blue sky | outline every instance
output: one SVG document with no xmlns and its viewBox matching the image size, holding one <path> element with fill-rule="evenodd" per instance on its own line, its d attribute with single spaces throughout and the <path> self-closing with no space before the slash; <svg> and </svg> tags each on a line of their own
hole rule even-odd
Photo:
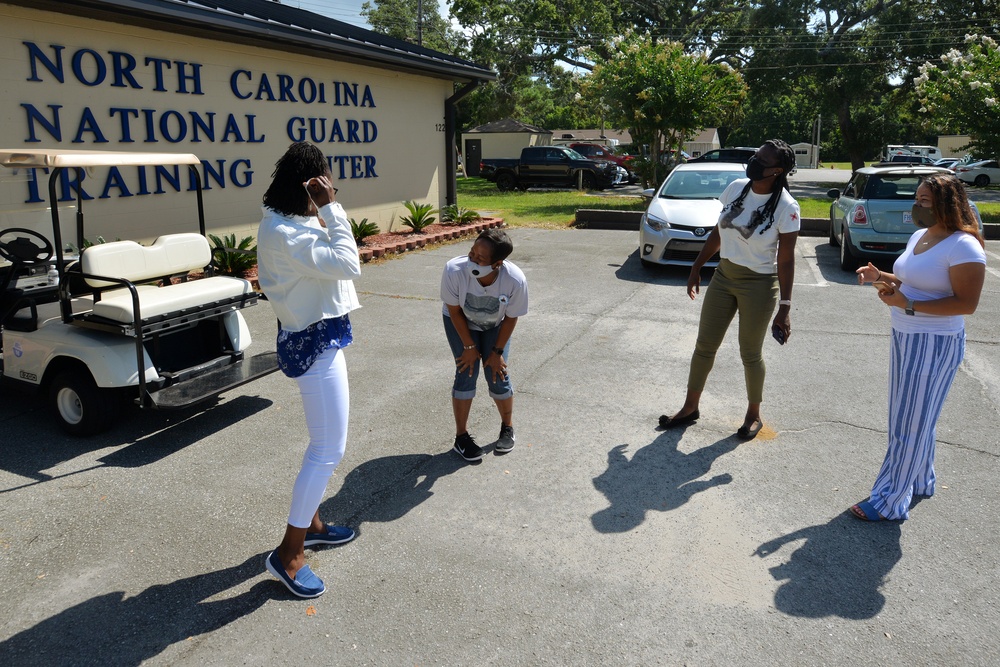
<svg viewBox="0 0 1000 667">
<path fill-rule="evenodd" d="M 361 15 L 361 7 L 365 0 L 281 0 L 283 4 L 303 9 L 334 18 L 350 24 L 365 27 L 369 27 Z M 439 12 L 444 17 L 448 16 L 447 0 L 438 0 L 440 7 Z M 434 0 L 425 0 L 431 2 Z M 374 4 L 375 0 L 371 0 Z"/>
</svg>

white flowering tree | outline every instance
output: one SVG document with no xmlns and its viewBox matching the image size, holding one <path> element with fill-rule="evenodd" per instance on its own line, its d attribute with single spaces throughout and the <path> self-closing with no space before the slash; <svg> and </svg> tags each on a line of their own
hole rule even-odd
<svg viewBox="0 0 1000 667">
<path fill-rule="evenodd" d="M 927 115 L 930 124 L 960 133 L 968 133 L 972 138 L 970 146 L 974 154 L 990 158 L 1000 155 L 1000 52 L 996 41 L 988 36 L 966 35 L 964 52 L 954 48 L 942 56 L 940 64 L 928 62 L 921 66 L 919 75 L 914 80 L 921 105 L 920 112 Z"/>
</svg>

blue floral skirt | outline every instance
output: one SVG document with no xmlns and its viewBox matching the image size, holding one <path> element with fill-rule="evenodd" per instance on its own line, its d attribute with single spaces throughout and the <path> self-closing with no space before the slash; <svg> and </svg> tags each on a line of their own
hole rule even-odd
<svg viewBox="0 0 1000 667">
<path fill-rule="evenodd" d="M 347 314 L 339 317 L 325 319 L 310 325 L 302 331 L 292 332 L 279 328 L 276 349 L 279 368 L 286 376 L 294 378 L 303 375 L 323 352 L 331 348 L 342 349 L 353 342 L 352 328 Z"/>
</svg>

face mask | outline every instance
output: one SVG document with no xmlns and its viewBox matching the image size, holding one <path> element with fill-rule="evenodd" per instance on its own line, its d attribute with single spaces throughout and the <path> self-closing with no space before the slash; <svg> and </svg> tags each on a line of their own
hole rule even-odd
<svg viewBox="0 0 1000 667">
<path fill-rule="evenodd" d="M 918 227 L 924 228 L 928 228 L 934 225 L 937 221 L 932 208 L 920 206 L 919 204 L 914 204 L 912 207 L 912 216 L 914 224 Z"/>
<path fill-rule="evenodd" d="M 751 157 L 748 161 L 746 169 L 746 176 L 752 181 L 759 181 L 765 179 L 764 172 L 766 168 L 756 157 Z"/>
<path fill-rule="evenodd" d="M 470 258 L 468 266 L 468 269 L 472 276 L 477 278 L 481 278 L 486 276 L 493 272 L 493 268 L 490 264 L 484 265 L 475 264 Z"/>
</svg>

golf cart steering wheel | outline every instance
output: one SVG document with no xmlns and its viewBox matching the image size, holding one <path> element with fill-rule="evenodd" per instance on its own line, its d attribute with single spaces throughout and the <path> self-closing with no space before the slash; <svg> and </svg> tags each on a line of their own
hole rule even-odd
<svg viewBox="0 0 1000 667">
<path fill-rule="evenodd" d="M 44 236 L 32 230 L 21 228 L 10 228 L 0 231 L 0 256 L 15 264 L 29 265 L 48 262 L 53 256 L 54 252 L 53 244 Z M 30 237 L 18 236 L 11 240 L 4 240 L 7 236 L 16 234 Z M 41 245 L 32 242 L 31 238 L 37 240 Z"/>
</svg>

